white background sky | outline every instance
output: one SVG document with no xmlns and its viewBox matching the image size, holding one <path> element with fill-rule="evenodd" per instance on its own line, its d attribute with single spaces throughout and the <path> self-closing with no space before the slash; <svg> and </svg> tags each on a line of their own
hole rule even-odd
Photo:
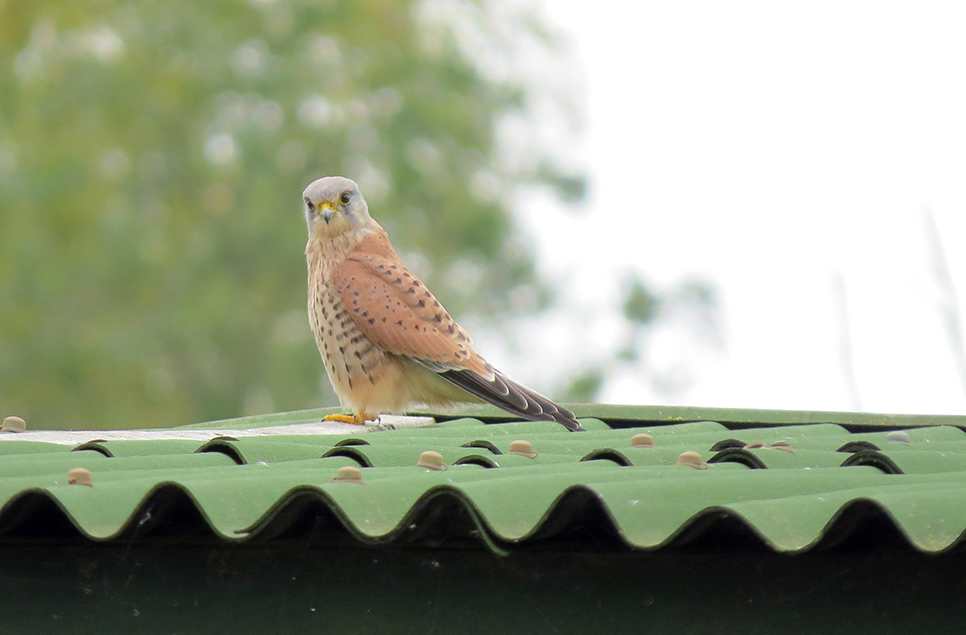
<svg viewBox="0 0 966 635">
<path fill-rule="evenodd" d="M 569 42 L 569 56 L 577 63 L 568 77 L 579 93 L 584 126 L 575 154 L 591 178 L 590 198 L 582 215 L 537 197 L 527 204 L 525 226 L 537 239 L 541 265 L 555 279 L 572 278 L 562 312 L 532 327 L 527 337 L 542 343 L 541 360 L 568 355 L 550 336 L 577 339 L 589 349 L 615 337 L 615 324 L 594 312 L 594 304 L 613 314 L 622 272 L 632 268 L 660 290 L 695 276 L 708 280 L 719 293 L 722 348 L 697 347 L 671 328 L 653 343 L 652 357 L 659 368 L 683 361 L 693 372 L 690 390 L 671 394 L 655 392 L 639 373 L 627 371 L 607 383 L 601 400 L 620 403 L 671 403 L 706 406 L 929 413 L 966 412 L 966 393 L 943 322 L 943 305 L 951 300 L 938 283 L 924 215 L 932 210 L 960 305 L 966 288 L 966 4 L 955 2 L 653 2 L 545 0 L 541 12 Z M 844 287 L 858 402 L 849 395 L 842 359 L 843 321 L 834 286 L 839 275 Z"/>
</svg>

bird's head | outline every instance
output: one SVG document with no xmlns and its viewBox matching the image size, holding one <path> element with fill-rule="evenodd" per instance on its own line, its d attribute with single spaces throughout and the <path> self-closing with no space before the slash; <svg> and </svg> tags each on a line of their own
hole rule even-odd
<svg viewBox="0 0 966 635">
<path fill-rule="evenodd" d="M 372 222 L 367 205 L 356 183 L 349 179 L 339 176 L 331 176 L 321 178 L 311 183 L 303 192 L 303 207 L 309 234 L 318 233 L 331 237 L 350 231 L 367 227 Z"/>
</svg>

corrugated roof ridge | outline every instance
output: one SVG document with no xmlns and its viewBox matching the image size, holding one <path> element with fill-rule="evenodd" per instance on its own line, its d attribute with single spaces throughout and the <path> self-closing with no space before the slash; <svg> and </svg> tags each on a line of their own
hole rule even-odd
<svg viewBox="0 0 966 635">
<path fill-rule="evenodd" d="M 578 418 L 593 417 L 612 423 L 635 421 L 655 424 L 694 421 L 718 421 L 731 428 L 763 425 L 796 425 L 814 423 L 831 423 L 859 427 L 905 428 L 926 425 L 952 425 L 966 429 L 966 415 L 933 415 L 830 411 L 729 408 L 654 405 L 589 404 L 562 404 L 574 412 Z M 488 420 L 506 420 L 506 413 L 489 406 L 466 406 L 448 417 L 473 417 Z M 430 411 L 416 410 L 414 414 L 431 415 Z"/>
<path fill-rule="evenodd" d="M 205 523 L 214 535 L 233 540 L 248 527 L 256 539 L 289 531 L 309 507 L 337 517 L 350 534 L 371 545 L 407 540 L 454 516 L 471 520 L 464 539 L 475 535 L 497 552 L 585 527 L 612 525 L 615 534 L 637 549 L 658 548 L 714 526 L 718 518 L 739 519 L 774 550 L 806 550 L 831 540 L 830 532 L 848 529 L 845 519 L 864 510 L 886 515 L 917 550 L 936 551 L 958 545 L 966 528 L 966 432 L 951 420 L 966 425 L 966 417 L 840 413 L 836 422 L 827 413 L 602 406 L 581 419 L 597 430 L 573 435 L 551 421 L 486 425 L 465 416 L 427 427 L 377 432 L 353 425 L 336 434 L 319 432 L 320 410 L 284 413 L 177 428 L 188 440 L 109 441 L 91 444 L 89 452 L 17 454 L 0 459 L 9 476 L 0 480 L 0 536 L 25 519 L 58 510 L 86 536 L 107 539 L 151 532 L 161 514 L 164 527 Z M 699 451 L 706 462 L 716 454 L 709 448 L 726 439 L 739 439 L 725 446 L 752 462 L 672 465 L 682 450 Z M 444 463 L 478 456 L 478 464 L 433 472 L 414 465 L 424 451 L 442 452 Z M 66 484 L 67 468 L 84 466 L 93 473 L 93 488 Z M 361 469 L 362 484 L 333 480 L 341 467 L 359 473 L 357 463 L 376 465 Z M 335 450 L 352 456 L 316 458 L 347 438 L 372 443 Z M 653 436 L 656 449 L 630 448 L 631 437 L 644 431 Z M 792 448 L 744 448 L 743 443 L 789 439 Z M 530 441 L 532 454 L 510 455 L 511 441 Z M 642 419 L 610 418 L 622 408 L 632 408 Z M 260 436 L 210 441 L 226 431 Z M 204 444 L 229 456 L 193 455 Z M 74 436 L 88 441 L 108 434 L 90 430 Z M 867 441 L 845 452 L 836 451 L 850 441 Z M 121 454 L 130 458 L 109 458 L 97 452 Z M 232 459 L 260 463 L 256 465 L 235 465 Z M 579 462 L 595 453 L 600 460 Z M 30 527 L 43 527 L 38 516 Z M 462 447 L 476 440 L 481 447 Z"/>
</svg>

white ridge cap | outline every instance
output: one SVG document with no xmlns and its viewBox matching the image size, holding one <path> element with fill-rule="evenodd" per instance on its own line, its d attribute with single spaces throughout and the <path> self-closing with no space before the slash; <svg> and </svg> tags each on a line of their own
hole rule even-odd
<svg viewBox="0 0 966 635">
<path fill-rule="evenodd" d="M 427 426 L 436 423 L 432 417 L 415 416 L 382 415 L 378 423 L 364 426 L 332 421 L 326 421 L 255 428 L 233 429 L 228 424 L 225 428 L 195 429 L 161 428 L 153 429 L 99 430 L 39 430 L 0 434 L 0 442 L 32 441 L 68 445 L 78 445 L 96 439 L 108 441 L 127 440 L 194 440 L 205 442 L 215 437 L 226 436 L 238 438 L 249 437 L 295 435 L 351 435 L 386 430 Z"/>
</svg>

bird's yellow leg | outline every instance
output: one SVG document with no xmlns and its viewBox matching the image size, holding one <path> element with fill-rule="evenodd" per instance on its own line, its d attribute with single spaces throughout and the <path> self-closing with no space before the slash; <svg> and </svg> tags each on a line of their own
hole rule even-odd
<svg viewBox="0 0 966 635">
<path fill-rule="evenodd" d="M 356 423 L 355 419 L 352 415 L 338 414 L 330 414 L 323 417 L 323 421 L 335 421 L 345 423 Z"/>
<path fill-rule="evenodd" d="M 377 422 L 379 418 L 378 415 L 374 416 L 370 415 L 363 411 L 354 415 L 336 414 L 327 415 L 322 419 L 325 421 L 334 421 L 359 425 L 365 425 L 370 422 Z"/>
</svg>

